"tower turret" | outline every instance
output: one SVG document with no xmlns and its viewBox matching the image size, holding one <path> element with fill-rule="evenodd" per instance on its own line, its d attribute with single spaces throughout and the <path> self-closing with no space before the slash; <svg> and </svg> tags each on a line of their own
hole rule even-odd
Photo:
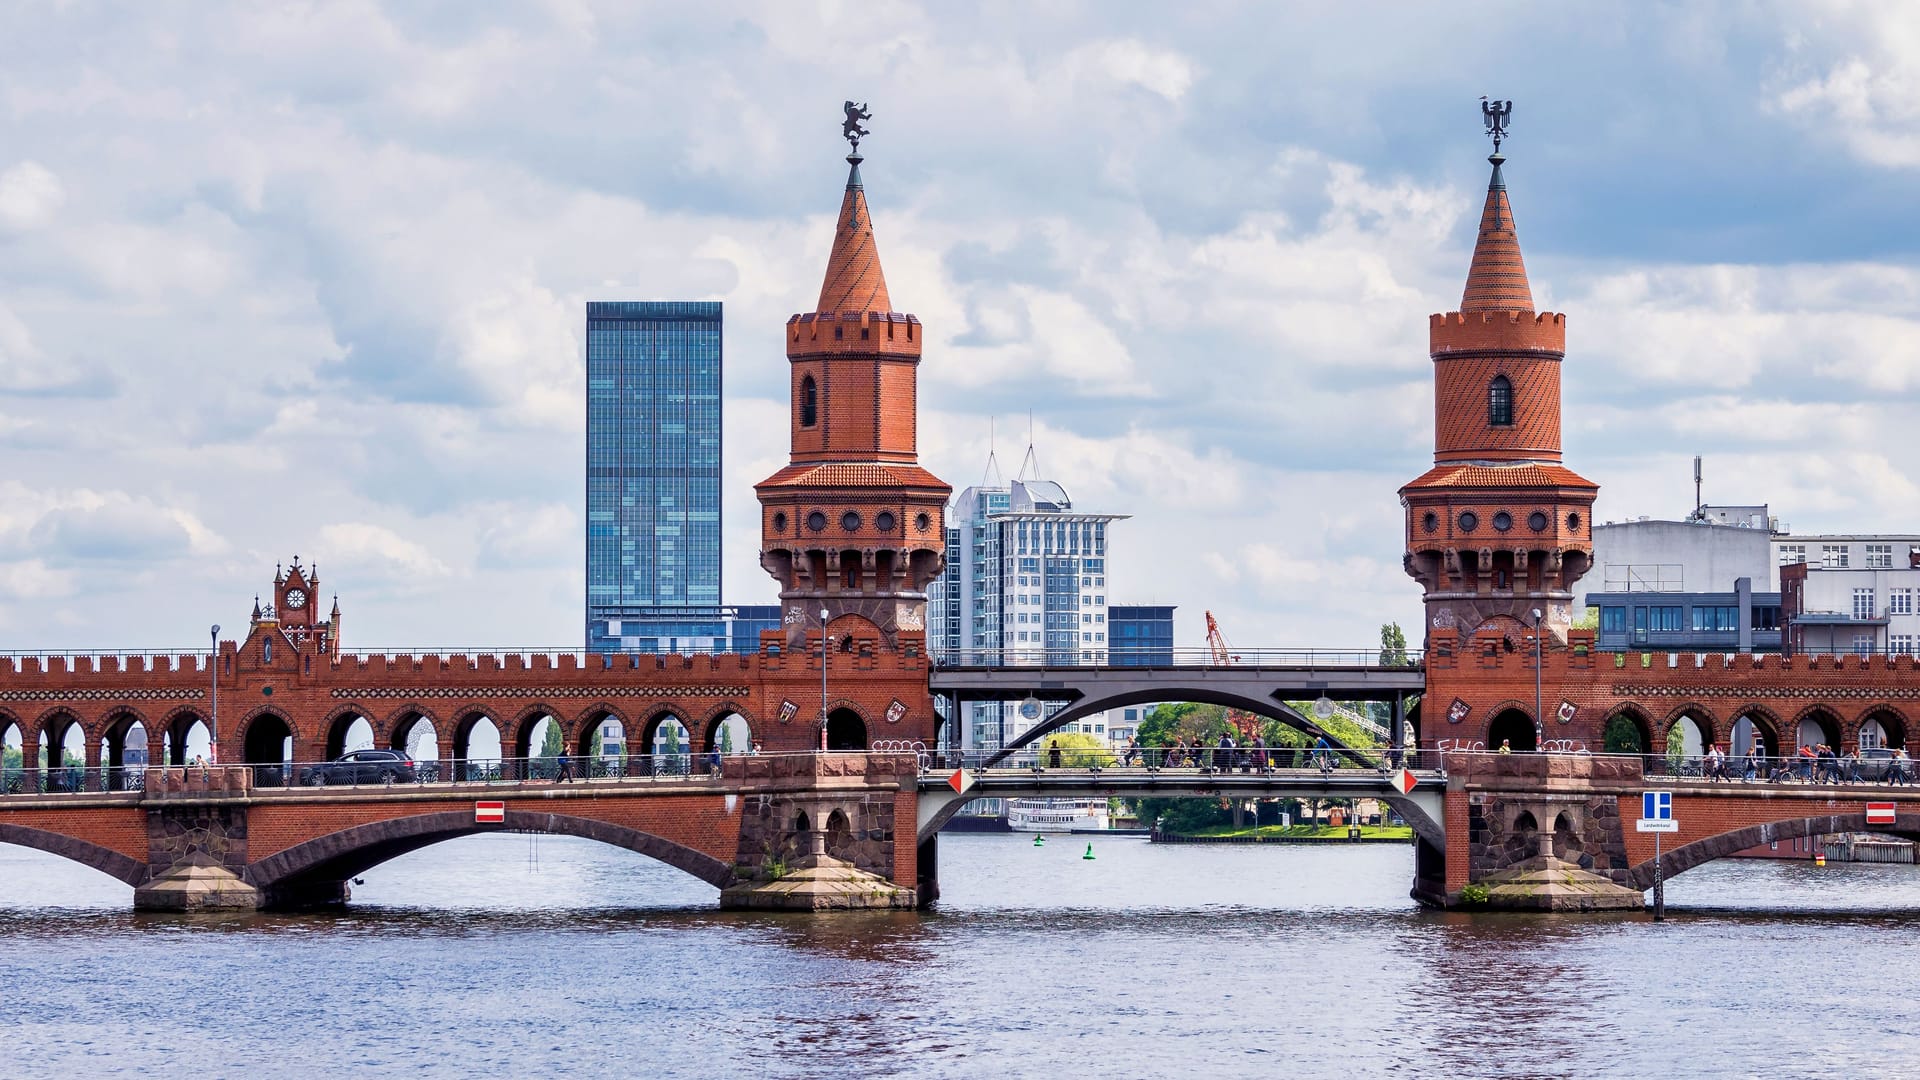
<svg viewBox="0 0 1920 1080">
<path fill-rule="evenodd" d="M 815 311 L 791 316 L 786 335 L 791 391 L 790 464 L 755 487 L 762 509 L 762 566 L 780 582 L 785 628 L 796 645 L 810 628 L 853 614 L 870 623 L 883 641 L 894 645 L 902 632 L 921 633 L 925 630 L 926 587 L 944 567 L 943 513 L 951 488 L 919 466 L 917 452 L 917 373 L 923 337 L 919 319 L 893 310 L 878 255 L 862 177 L 856 107 L 849 103 L 847 134 L 854 144 L 833 246 Z"/>
<path fill-rule="evenodd" d="M 1562 465 L 1560 376 L 1565 354 L 1565 315 L 1535 312 L 1496 141 L 1486 199 L 1460 310 L 1430 317 L 1430 348 L 1435 384 L 1435 467 L 1399 491 L 1406 511 L 1406 569 L 1425 589 L 1428 631 L 1456 629 L 1465 635 L 1483 627 L 1517 629 L 1540 622 L 1561 642 L 1572 623 L 1572 586 L 1592 564 L 1591 511 L 1598 487 Z M 1489 132 L 1505 138 L 1504 119 Z"/>
</svg>

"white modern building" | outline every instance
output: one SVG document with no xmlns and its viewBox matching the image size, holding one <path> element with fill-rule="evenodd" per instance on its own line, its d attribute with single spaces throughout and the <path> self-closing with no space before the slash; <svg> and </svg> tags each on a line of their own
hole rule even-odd
<svg viewBox="0 0 1920 1080">
<path fill-rule="evenodd" d="M 1787 624 L 1788 649 L 1795 653 L 1835 653 L 1915 655 L 1920 641 L 1920 614 L 1916 614 L 1916 598 L 1920 596 L 1920 544 L 1901 547 L 1898 565 L 1889 565 L 1879 556 L 1887 545 L 1868 538 L 1848 545 L 1856 550 L 1833 552 L 1830 563 L 1796 562 L 1783 566 L 1782 607 Z M 1861 547 L 1872 553 L 1872 565 L 1858 565 L 1853 556 Z"/>
<path fill-rule="evenodd" d="M 1079 512 L 1060 484 L 1036 478 L 997 483 L 992 468 L 987 479 L 962 491 L 947 515 L 946 570 L 930 591 L 931 646 L 939 655 L 972 654 L 976 662 L 1020 665 L 1106 663 L 1109 640 L 1110 525 L 1129 516 Z M 964 749 L 997 749 L 1058 707 L 1035 708 L 1039 703 L 968 702 L 960 727 Z M 1106 717 L 1086 717 L 1079 729 L 1106 738 Z"/>
</svg>

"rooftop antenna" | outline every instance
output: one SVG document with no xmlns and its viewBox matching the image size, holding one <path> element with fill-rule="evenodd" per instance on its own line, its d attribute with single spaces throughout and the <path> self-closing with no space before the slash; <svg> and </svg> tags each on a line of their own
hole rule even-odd
<svg viewBox="0 0 1920 1080">
<path fill-rule="evenodd" d="M 1034 420 L 1031 408 L 1029 414 L 1029 441 L 1019 474 L 1017 479 L 1024 481 L 1028 478 L 1030 469 L 1034 480 L 1042 479 L 1041 472 L 1038 467 L 1034 441 Z"/>
<path fill-rule="evenodd" d="M 989 417 L 989 456 L 985 471 L 982 478 L 982 486 L 1001 486 L 1005 484 L 1004 475 L 997 463 L 995 447 L 995 439 L 994 418 Z"/>
<path fill-rule="evenodd" d="M 1702 495 L 1702 458 L 1699 454 L 1693 457 L 1693 478 L 1696 490 L 1696 504 L 1694 515 L 1695 521 L 1704 521 L 1705 519 Z"/>
</svg>

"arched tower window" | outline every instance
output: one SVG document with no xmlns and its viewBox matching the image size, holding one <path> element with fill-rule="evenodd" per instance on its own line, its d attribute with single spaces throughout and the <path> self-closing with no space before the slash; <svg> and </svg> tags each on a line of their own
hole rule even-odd
<svg viewBox="0 0 1920 1080">
<path fill-rule="evenodd" d="M 812 374 L 804 375 L 800 390 L 800 422 L 802 427 L 813 427 L 817 423 L 818 409 L 818 394 L 816 384 Z"/>
<path fill-rule="evenodd" d="M 1490 426 L 1511 426 L 1513 422 L 1513 386 L 1506 376 L 1499 375 L 1490 383 L 1488 394 L 1488 422 Z"/>
</svg>

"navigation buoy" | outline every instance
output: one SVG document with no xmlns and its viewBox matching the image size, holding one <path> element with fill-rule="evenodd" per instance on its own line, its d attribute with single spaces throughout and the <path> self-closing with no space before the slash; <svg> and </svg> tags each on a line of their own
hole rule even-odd
<svg viewBox="0 0 1920 1080">
<path fill-rule="evenodd" d="M 1091 843 L 1089 843 L 1083 856 L 1083 860 L 1093 860 L 1095 857 Z"/>
<path fill-rule="evenodd" d="M 1815 867 L 1824 867 L 1826 864 L 1826 858 L 1823 850 L 1815 852 L 1814 863 Z"/>
<path fill-rule="evenodd" d="M 1044 834 L 1037 834 L 1033 846 L 1038 847 L 1044 846 L 1045 840 Z"/>
</svg>

